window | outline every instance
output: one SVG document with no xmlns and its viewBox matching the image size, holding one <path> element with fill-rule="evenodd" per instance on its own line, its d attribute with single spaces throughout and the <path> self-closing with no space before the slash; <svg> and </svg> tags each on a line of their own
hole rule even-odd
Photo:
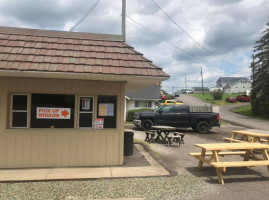
<svg viewBox="0 0 269 200">
<path fill-rule="evenodd" d="M 27 126 L 27 104 L 28 96 L 26 95 L 14 95 L 16 94 L 12 95 L 11 115 L 11 127 L 14 128 L 26 128 Z"/>
<path fill-rule="evenodd" d="M 117 96 L 113 96 L 99 95 L 98 97 L 97 114 L 97 118 L 103 118 L 104 120 L 104 128 L 116 128 L 116 124 L 117 112 L 116 113 L 117 107 Z"/>
<path fill-rule="evenodd" d="M 152 106 L 152 102 L 150 101 L 135 101 L 135 107 L 147 108 L 151 108 Z"/>
<path fill-rule="evenodd" d="M 158 111 L 162 111 L 164 113 L 170 113 L 171 111 L 171 106 L 164 106 L 163 108 Z"/>
<path fill-rule="evenodd" d="M 187 114 L 188 113 L 187 109 L 183 107 L 177 106 L 173 106 L 172 112 L 175 113 L 181 113 L 184 114 L 182 113 Z"/>
<path fill-rule="evenodd" d="M 148 101 L 148 108 L 151 108 L 152 106 L 152 102 L 150 101 Z"/>
<path fill-rule="evenodd" d="M 139 101 L 135 101 L 135 107 L 139 107 Z"/>
<path fill-rule="evenodd" d="M 79 128 L 92 128 L 93 124 L 93 105 L 94 105 L 93 101 L 93 97 L 80 97 L 79 100 L 79 114 L 78 119 L 79 117 L 79 124 L 78 122 Z"/>
<path fill-rule="evenodd" d="M 75 99 L 75 95 L 48 94 L 32 94 L 31 117 L 31 128 L 74 128 L 74 117 Z"/>
</svg>

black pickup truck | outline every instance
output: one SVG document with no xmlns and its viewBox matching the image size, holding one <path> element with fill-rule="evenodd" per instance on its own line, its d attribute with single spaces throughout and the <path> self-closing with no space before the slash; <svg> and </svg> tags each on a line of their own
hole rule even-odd
<svg viewBox="0 0 269 200">
<path fill-rule="evenodd" d="M 188 105 L 165 105 L 158 108 L 151 112 L 141 112 L 135 113 L 134 119 L 133 123 L 138 127 L 142 127 L 143 130 L 150 130 L 152 125 L 163 125 L 175 127 L 186 127 L 184 128 L 191 127 L 196 131 L 200 133 L 208 133 L 211 128 L 215 126 L 220 127 L 219 119 L 219 114 L 210 112 L 190 112 L 190 109 Z"/>
</svg>

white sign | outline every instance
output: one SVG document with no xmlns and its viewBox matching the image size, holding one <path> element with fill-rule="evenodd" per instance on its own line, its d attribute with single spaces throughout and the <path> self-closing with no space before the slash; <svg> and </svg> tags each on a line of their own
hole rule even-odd
<svg viewBox="0 0 269 200">
<path fill-rule="evenodd" d="M 96 117 L 95 122 L 94 128 L 97 129 L 103 129 L 104 127 L 104 118 L 97 118 Z"/>
<path fill-rule="evenodd" d="M 90 99 L 84 98 L 82 98 L 82 110 L 90 110 Z"/>
<path fill-rule="evenodd" d="M 71 117 L 71 108 L 55 108 L 41 107 L 37 107 L 37 113 L 36 118 L 39 119 L 70 119 Z"/>
</svg>

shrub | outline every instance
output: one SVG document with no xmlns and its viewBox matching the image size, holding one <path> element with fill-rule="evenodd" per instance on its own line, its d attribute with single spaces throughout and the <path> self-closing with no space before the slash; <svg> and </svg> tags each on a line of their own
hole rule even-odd
<svg viewBox="0 0 269 200">
<path fill-rule="evenodd" d="M 154 109 L 144 108 L 142 109 L 129 110 L 127 113 L 126 120 L 126 121 L 131 122 L 134 120 L 134 115 L 136 112 L 147 111 L 151 111 Z"/>
<path fill-rule="evenodd" d="M 218 89 L 220 90 L 215 90 L 211 92 L 211 93 L 215 100 L 222 100 L 222 98 L 223 94 L 224 94 L 222 90 Z"/>
</svg>

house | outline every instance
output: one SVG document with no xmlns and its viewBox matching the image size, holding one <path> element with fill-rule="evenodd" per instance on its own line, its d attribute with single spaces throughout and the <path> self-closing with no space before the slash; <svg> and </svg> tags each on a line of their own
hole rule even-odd
<svg viewBox="0 0 269 200">
<path fill-rule="evenodd" d="M 0 168 L 61 167 L 100 166 L 123 165 L 124 117 L 125 91 L 138 90 L 170 78 L 160 67 L 155 65 L 132 47 L 122 41 L 122 36 L 112 35 L 42 30 L 4 27 L 0 27 Z"/>
<path fill-rule="evenodd" d="M 126 113 L 130 110 L 145 108 L 155 109 L 160 99 L 160 84 L 158 83 L 153 85 L 138 91 L 126 91 Z"/>
<path fill-rule="evenodd" d="M 220 77 L 216 82 L 216 87 L 220 87 L 223 89 L 224 93 L 245 93 L 251 90 L 251 83 L 247 77 Z"/>
<path fill-rule="evenodd" d="M 192 89 L 193 93 L 204 93 L 202 92 L 207 93 L 209 93 L 210 92 L 208 87 L 202 87 L 204 88 L 200 87 L 193 87 Z"/>
</svg>

